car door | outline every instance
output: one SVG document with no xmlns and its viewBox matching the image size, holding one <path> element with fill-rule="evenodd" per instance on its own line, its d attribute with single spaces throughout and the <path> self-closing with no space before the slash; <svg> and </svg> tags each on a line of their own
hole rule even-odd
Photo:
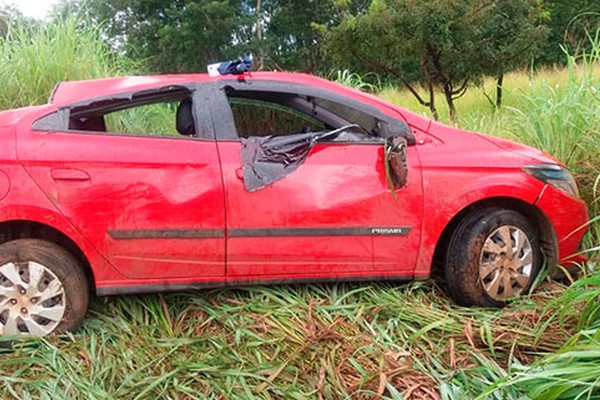
<svg viewBox="0 0 600 400">
<path fill-rule="evenodd" d="M 222 98 L 214 102 L 218 123 L 218 145 L 222 166 L 227 214 L 227 275 L 235 279 L 268 278 L 306 278 L 380 276 L 412 276 L 419 248 L 422 218 L 422 185 L 418 158 L 413 146 L 408 149 L 409 183 L 392 194 L 386 173 L 383 141 L 353 136 L 350 141 L 317 142 L 302 164 L 282 179 L 257 190 L 248 190 L 241 153 L 244 145 L 240 136 L 248 136 L 248 131 L 266 130 L 269 135 L 292 135 L 301 129 L 304 133 L 349 123 L 363 123 L 364 119 L 378 120 L 370 112 L 381 118 L 389 118 L 377 110 L 345 97 L 301 85 L 287 85 L 253 80 L 247 83 L 242 81 L 222 81 L 221 86 Z M 331 109 L 345 109 L 343 118 L 329 111 L 327 125 L 314 116 L 318 113 L 325 114 L 324 103 Z M 250 108 L 240 113 L 240 104 L 244 101 Z M 318 105 L 310 99 L 322 100 Z"/>
<path fill-rule="evenodd" d="M 127 279 L 180 279 L 222 277 L 225 272 L 224 204 L 221 174 L 210 114 L 206 106 L 205 87 L 190 88 L 169 86 L 97 99 L 63 108 L 35 123 L 33 130 L 20 133 L 29 137 L 19 143 L 18 155 L 25 168 L 56 206 L 70 221 Z"/>
</svg>

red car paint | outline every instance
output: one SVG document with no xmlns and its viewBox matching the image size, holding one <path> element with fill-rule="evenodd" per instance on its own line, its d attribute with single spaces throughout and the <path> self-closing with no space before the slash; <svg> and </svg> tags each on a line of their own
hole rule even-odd
<svg viewBox="0 0 600 400">
<path fill-rule="evenodd" d="M 570 257 L 579 248 L 588 214 L 584 202 L 545 184 L 522 171 L 524 165 L 557 161 L 537 150 L 518 144 L 441 125 L 364 93 L 308 75 L 285 73 L 254 73 L 243 78 L 249 82 L 281 82 L 316 88 L 374 107 L 390 117 L 407 122 L 417 142 L 408 148 L 408 185 L 391 194 L 383 162 L 383 147 L 370 144 L 317 144 L 304 164 L 296 171 L 272 185 L 255 192 L 246 192 L 240 173 L 240 142 L 233 140 L 203 140 L 33 129 L 37 120 L 78 102 L 175 85 L 232 82 L 240 78 L 185 75 L 119 78 L 61 83 L 46 106 L 0 112 L 0 229 L 15 221 L 29 221 L 51 228 L 70 239 L 87 261 L 98 294 L 113 294 L 232 284 L 341 279 L 406 279 L 427 277 L 445 229 L 461 212 L 480 202 L 512 200 L 531 206 L 545 218 L 558 247 L 558 257 L 568 262 L 585 260 L 583 256 Z M 342 232 L 368 227 L 372 234 L 294 234 L 270 235 L 270 229 L 295 232 L 319 228 L 323 232 Z M 408 227 L 409 232 L 391 236 L 378 234 L 379 227 Z M 212 109 L 213 121 L 231 118 Z M 254 236 L 238 232 L 264 232 Z"/>
</svg>

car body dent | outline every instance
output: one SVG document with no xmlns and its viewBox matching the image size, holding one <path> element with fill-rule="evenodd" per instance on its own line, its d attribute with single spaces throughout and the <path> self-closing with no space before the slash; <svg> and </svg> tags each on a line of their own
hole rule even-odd
<svg viewBox="0 0 600 400">
<path fill-rule="evenodd" d="M 0 224 L 15 222 L 31 222 L 43 225 L 62 233 L 80 249 L 90 266 L 95 281 L 100 282 L 117 277 L 121 279 L 126 278 L 115 269 L 102 254 L 97 251 L 93 244 L 72 225 L 42 192 L 39 188 L 33 185 L 26 184 L 32 180 L 28 177 L 17 179 L 15 174 L 10 174 L 14 179 L 23 184 L 14 187 L 6 198 L 0 204 L 2 208 Z M 22 202 L 23 196 L 28 198 L 29 202 Z M 19 199 L 18 204 L 15 199 Z M 7 205 L 3 203 L 13 203 Z"/>
<path fill-rule="evenodd" d="M 131 230 L 162 229 L 223 229 L 224 219 L 222 184 L 215 142 L 195 141 L 189 142 L 176 138 L 151 138 L 132 136 L 93 135 L 77 133 L 22 131 L 23 141 L 19 149 L 20 160 L 33 179 L 51 199 L 54 205 L 124 276 L 143 279 L 155 277 L 190 277 L 202 271 L 208 275 L 223 276 L 225 268 L 224 252 L 225 238 L 200 239 L 196 238 L 163 238 L 158 240 L 136 237 L 125 240 L 114 239 L 107 233 L 111 229 Z M 72 171 L 83 169 L 91 176 L 88 181 L 58 180 L 51 175 L 51 168 L 57 165 Z M 86 146 L 90 141 L 103 151 L 99 151 L 93 146 Z"/>
<path fill-rule="evenodd" d="M 411 231 L 404 237 L 370 235 L 346 237 L 334 236 L 315 237 L 249 238 L 230 237 L 228 241 L 228 275 L 239 277 L 257 275 L 268 275 L 274 271 L 300 276 L 316 273 L 342 275 L 350 273 L 366 276 L 376 271 L 396 272 L 406 276 L 412 274 L 418 253 L 421 232 L 422 192 L 418 161 L 414 147 L 409 148 L 409 167 L 414 169 L 413 180 L 397 192 L 398 204 L 394 199 L 385 176 L 384 145 L 360 145 L 344 144 L 328 145 L 317 143 L 306 162 L 292 174 L 270 186 L 250 193 L 234 171 L 241 166 L 240 153 L 241 142 L 218 142 L 226 191 L 227 229 L 246 229 L 254 227 L 313 228 L 394 227 L 410 227 Z"/>
<path fill-rule="evenodd" d="M 352 177 L 361 171 L 359 167 L 350 165 L 345 172 L 331 163 L 359 156 L 359 152 L 340 144 L 328 152 L 318 143 L 310 154 L 325 168 L 318 178 L 323 185 L 302 191 L 302 181 L 313 179 L 310 162 L 279 182 L 282 196 L 293 194 L 298 205 L 312 206 L 292 215 L 282 228 L 327 227 L 353 228 L 356 221 L 343 220 L 336 212 L 320 213 L 353 203 L 357 213 L 369 214 L 371 228 L 391 229 L 410 228 L 403 239 L 396 235 L 372 235 L 354 246 L 372 246 L 371 266 L 351 271 L 330 271 L 320 268 L 288 274 L 283 266 L 277 273 L 270 273 L 259 263 L 253 263 L 246 258 L 261 244 L 262 237 L 237 238 L 238 244 L 232 241 L 228 275 L 143 276 L 143 270 L 129 276 L 109 262 L 111 255 L 77 226 L 72 215 L 59 207 L 59 193 L 56 188 L 41 188 L 17 161 L 37 152 L 52 151 L 46 138 L 56 134 L 45 132 L 32 133 L 31 126 L 35 120 L 72 104 L 97 98 L 174 85 L 226 81 L 230 78 L 212 78 L 202 74 L 120 78 L 62 83 L 55 89 L 50 105 L 0 112 L 0 138 L 4 141 L 0 151 L 1 170 L 11 178 L 11 188 L 0 202 L 0 221 L 28 220 L 47 225 L 65 234 L 80 248 L 90 263 L 99 294 L 111 294 L 234 284 L 275 282 L 293 280 L 353 279 L 394 279 L 421 278 L 429 275 L 434 252 L 445 227 L 461 211 L 478 202 L 496 198 L 513 198 L 538 207 L 557 229 L 561 259 L 577 251 L 583 233 L 576 228 L 588 219 L 585 204 L 523 173 L 520 169 L 526 164 L 557 161 L 544 153 L 526 146 L 441 125 L 370 95 L 309 75 L 279 73 L 253 73 L 247 80 L 285 81 L 293 84 L 313 86 L 362 102 L 408 124 L 417 144 L 407 148 L 409 173 L 406 187 L 396 190 L 400 200 L 394 209 L 386 202 L 393 197 L 385 178 L 382 145 L 367 160 L 375 168 L 369 182 Z M 279 222 L 268 197 L 273 188 L 256 191 L 255 206 L 239 209 L 241 198 L 224 199 L 228 213 L 239 220 L 237 224 L 222 227 L 226 238 L 229 229 L 266 228 Z M 239 143 L 220 142 L 216 146 L 226 196 L 239 189 L 228 185 L 234 183 L 243 187 L 235 172 L 239 164 Z M 398 252 L 397 241 L 415 237 L 419 238 L 399 253 L 411 253 L 412 265 L 394 269 L 394 257 Z M 408 223 L 390 224 L 390 217 L 399 210 L 407 214 L 414 213 Z M 378 198 L 361 198 L 365 188 L 375 188 Z M 411 193 L 416 196 L 411 203 L 402 203 L 402 195 Z M 377 254 L 383 255 L 379 262 L 384 268 L 373 268 Z M 574 210 L 559 210 L 563 204 L 573 204 Z M 56 167 L 63 168 L 64 162 L 59 157 L 54 162 Z M 153 246 L 152 237 L 139 246 Z M 156 226 L 135 226 L 157 230 Z M 268 255 L 269 248 L 263 248 L 263 256 Z M 349 246 L 341 241 L 333 246 Z M 150 237 L 161 233 L 149 232 Z"/>
</svg>

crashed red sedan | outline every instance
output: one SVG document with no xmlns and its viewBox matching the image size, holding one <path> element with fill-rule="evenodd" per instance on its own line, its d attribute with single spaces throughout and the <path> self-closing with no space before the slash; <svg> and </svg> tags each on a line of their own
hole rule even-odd
<svg viewBox="0 0 600 400">
<path fill-rule="evenodd" d="M 0 112 L 0 335 L 41 335 L 78 328 L 84 318 L 91 293 L 99 296 L 237 285 L 299 282 L 427 279 L 434 264 L 441 267 L 451 295 L 461 305 L 498 306 L 527 291 L 541 266 L 584 261 L 580 248 L 587 218 L 586 204 L 579 199 L 576 184 L 564 166 L 543 152 L 512 142 L 441 125 L 369 95 L 313 76 L 289 73 L 256 73 L 213 77 L 203 74 L 120 78 L 60 83 L 46 105 Z"/>
</svg>

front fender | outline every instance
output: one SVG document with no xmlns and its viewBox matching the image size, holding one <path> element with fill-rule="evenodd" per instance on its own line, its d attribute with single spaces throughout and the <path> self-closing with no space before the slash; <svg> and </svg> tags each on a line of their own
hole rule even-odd
<svg viewBox="0 0 600 400">
<path fill-rule="evenodd" d="M 423 171 L 424 193 L 424 207 L 423 232 L 420 252 L 415 271 L 415 276 L 429 276 L 435 250 L 446 227 L 461 211 L 478 203 L 495 199 L 513 199 L 533 205 L 545 184 L 523 173 L 518 169 L 497 169 L 493 171 L 487 169 L 461 168 L 431 168 Z"/>
</svg>

